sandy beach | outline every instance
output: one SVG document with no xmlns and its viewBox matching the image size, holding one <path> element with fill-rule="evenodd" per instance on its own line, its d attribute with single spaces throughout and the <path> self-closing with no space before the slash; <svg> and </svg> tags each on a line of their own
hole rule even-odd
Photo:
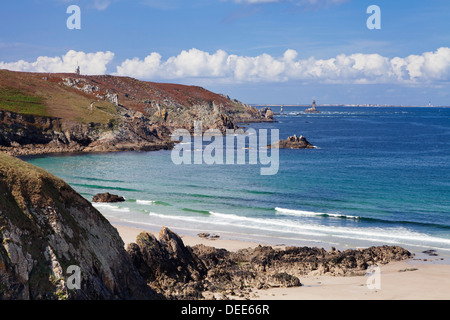
<svg viewBox="0 0 450 320">
<path fill-rule="evenodd" d="M 321 275 L 317 276 L 309 275 L 300 279 L 304 286 L 291 288 L 274 288 L 266 290 L 254 290 L 251 300 L 366 300 L 445 300 L 450 299 L 450 264 L 439 256 L 423 258 L 418 255 L 412 259 L 380 266 L 380 277 L 379 288 L 370 289 L 367 285 L 368 276 L 355 276 L 341 277 Z M 185 245 L 192 246 L 199 244 L 235 251 L 240 249 L 259 246 L 257 242 L 240 241 L 221 238 L 213 240 L 192 236 L 180 235 Z M 151 232 L 157 236 L 158 232 L 143 229 L 139 227 L 126 226 L 110 221 L 118 231 L 125 243 L 135 242 L 136 236 L 143 231 Z"/>
</svg>

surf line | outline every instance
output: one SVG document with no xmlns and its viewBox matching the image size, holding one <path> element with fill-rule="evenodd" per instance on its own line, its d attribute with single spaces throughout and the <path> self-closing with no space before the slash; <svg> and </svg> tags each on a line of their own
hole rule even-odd
<svg viewBox="0 0 450 320">
<path fill-rule="evenodd" d="M 252 165 L 261 165 L 260 172 L 261 175 L 276 175 L 279 170 L 279 152 L 278 148 L 267 149 L 268 144 L 274 144 L 279 141 L 279 129 L 270 129 L 270 139 L 271 143 L 268 143 L 269 137 L 269 130 L 265 129 L 256 130 L 251 127 L 245 131 L 241 129 L 236 130 L 227 128 L 225 137 L 219 129 L 209 129 L 203 132 L 202 121 L 195 121 L 193 135 L 186 129 L 176 129 L 173 133 L 171 138 L 173 142 L 178 142 L 172 151 L 171 156 L 172 162 L 177 165 L 199 165 L 203 164 L 212 165 L 243 165 L 247 164 Z"/>
</svg>

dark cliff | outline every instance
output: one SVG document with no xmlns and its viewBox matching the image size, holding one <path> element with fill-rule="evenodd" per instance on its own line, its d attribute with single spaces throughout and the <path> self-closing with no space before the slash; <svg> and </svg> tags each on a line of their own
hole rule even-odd
<svg viewBox="0 0 450 320">
<path fill-rule="evenodd" d="M 117 231 L 90 203 L 78 194 L 65 182 L 41 169 L 9 156 L 0 153 L 0 300 L 5 299 L 154 299 L 160 297 L 148 287 L 134 266 L 124 248 L 124 244 Z M 80 267 L 80 289 L 69 289 L 70 266 Z"/>
</svg>

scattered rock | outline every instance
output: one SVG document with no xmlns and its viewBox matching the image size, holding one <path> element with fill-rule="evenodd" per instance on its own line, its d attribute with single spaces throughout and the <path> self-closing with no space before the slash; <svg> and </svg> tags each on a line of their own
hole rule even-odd
<svg viewBox="0 0 450 320">
<path fill-rule="evenodd" d="M 397 272 L 403 272 L 416 271 L 420 269 L 417 268 L 405 268 L 407 269 L 402 269 Z"/>
<path fill-rule="evenodd" d="M 430 256 L 438 256 L 437 252 L 435 251 L 437 250 L 429 249 L 431 250 L 422 251 L 422 253 L 424 253 Z"/>
<path fill-rule="evenodd" d="M 200 233 L 197 235 L 201 238 L 207 238 L 211 235 L 208 233 Z"/>
<path fill-rule="evenodd" d="M 220 238 L 220 236 L 215 234 L 205 233 L 200 233 L 197 235 L 201 238 L 212 240 L 216 240 Z"/>
</svg>

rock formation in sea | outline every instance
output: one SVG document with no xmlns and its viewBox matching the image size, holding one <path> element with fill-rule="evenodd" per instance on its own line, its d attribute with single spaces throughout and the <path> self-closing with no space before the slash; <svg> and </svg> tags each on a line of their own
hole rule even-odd
<svg viewBox="0 0 450 320">
<path fill-rule="evenodd" d="M 123 197 L 106 192 L 106 193 L 97 194 L 93 196 L 92 202 L 105 203 L 110 203 L 125 202 L 125 200 Z"/>
<path fill-rule="evenodd" d="M 260 108 L 260 112 L 266 119 L 270 120 L 273 120 L 274 116 L 274 112 L 269 107 L 265 107 L 261 109 Z"/>
<path fill-rule="evenodd" d="M 291 149 L 311 149 L 316 147 L 313 145 L 303 136 L 298 137 L 297 135 L 296 135 L 288 137 L 286 140 L 281 140 L 276 143 L 272 145 L 269 145 L 268 148 Z"/>
<path fill-rule="evenodd" d="M 125 250 L 123 242 L 116 229 L 87 201 L 62 180 L 39 168 L 15 158 L 0 153 L 0 300 L 47 299 L 156 299 L 164 298 L 147 286 Z"/>
<path fill-rule="evenodd" d="M 316 104 L 315 99 L 312 104 L 312 107 L 305 110 L 305 113 L 321 113 L 320 111 L 316 109 Z"/>
</svg>

